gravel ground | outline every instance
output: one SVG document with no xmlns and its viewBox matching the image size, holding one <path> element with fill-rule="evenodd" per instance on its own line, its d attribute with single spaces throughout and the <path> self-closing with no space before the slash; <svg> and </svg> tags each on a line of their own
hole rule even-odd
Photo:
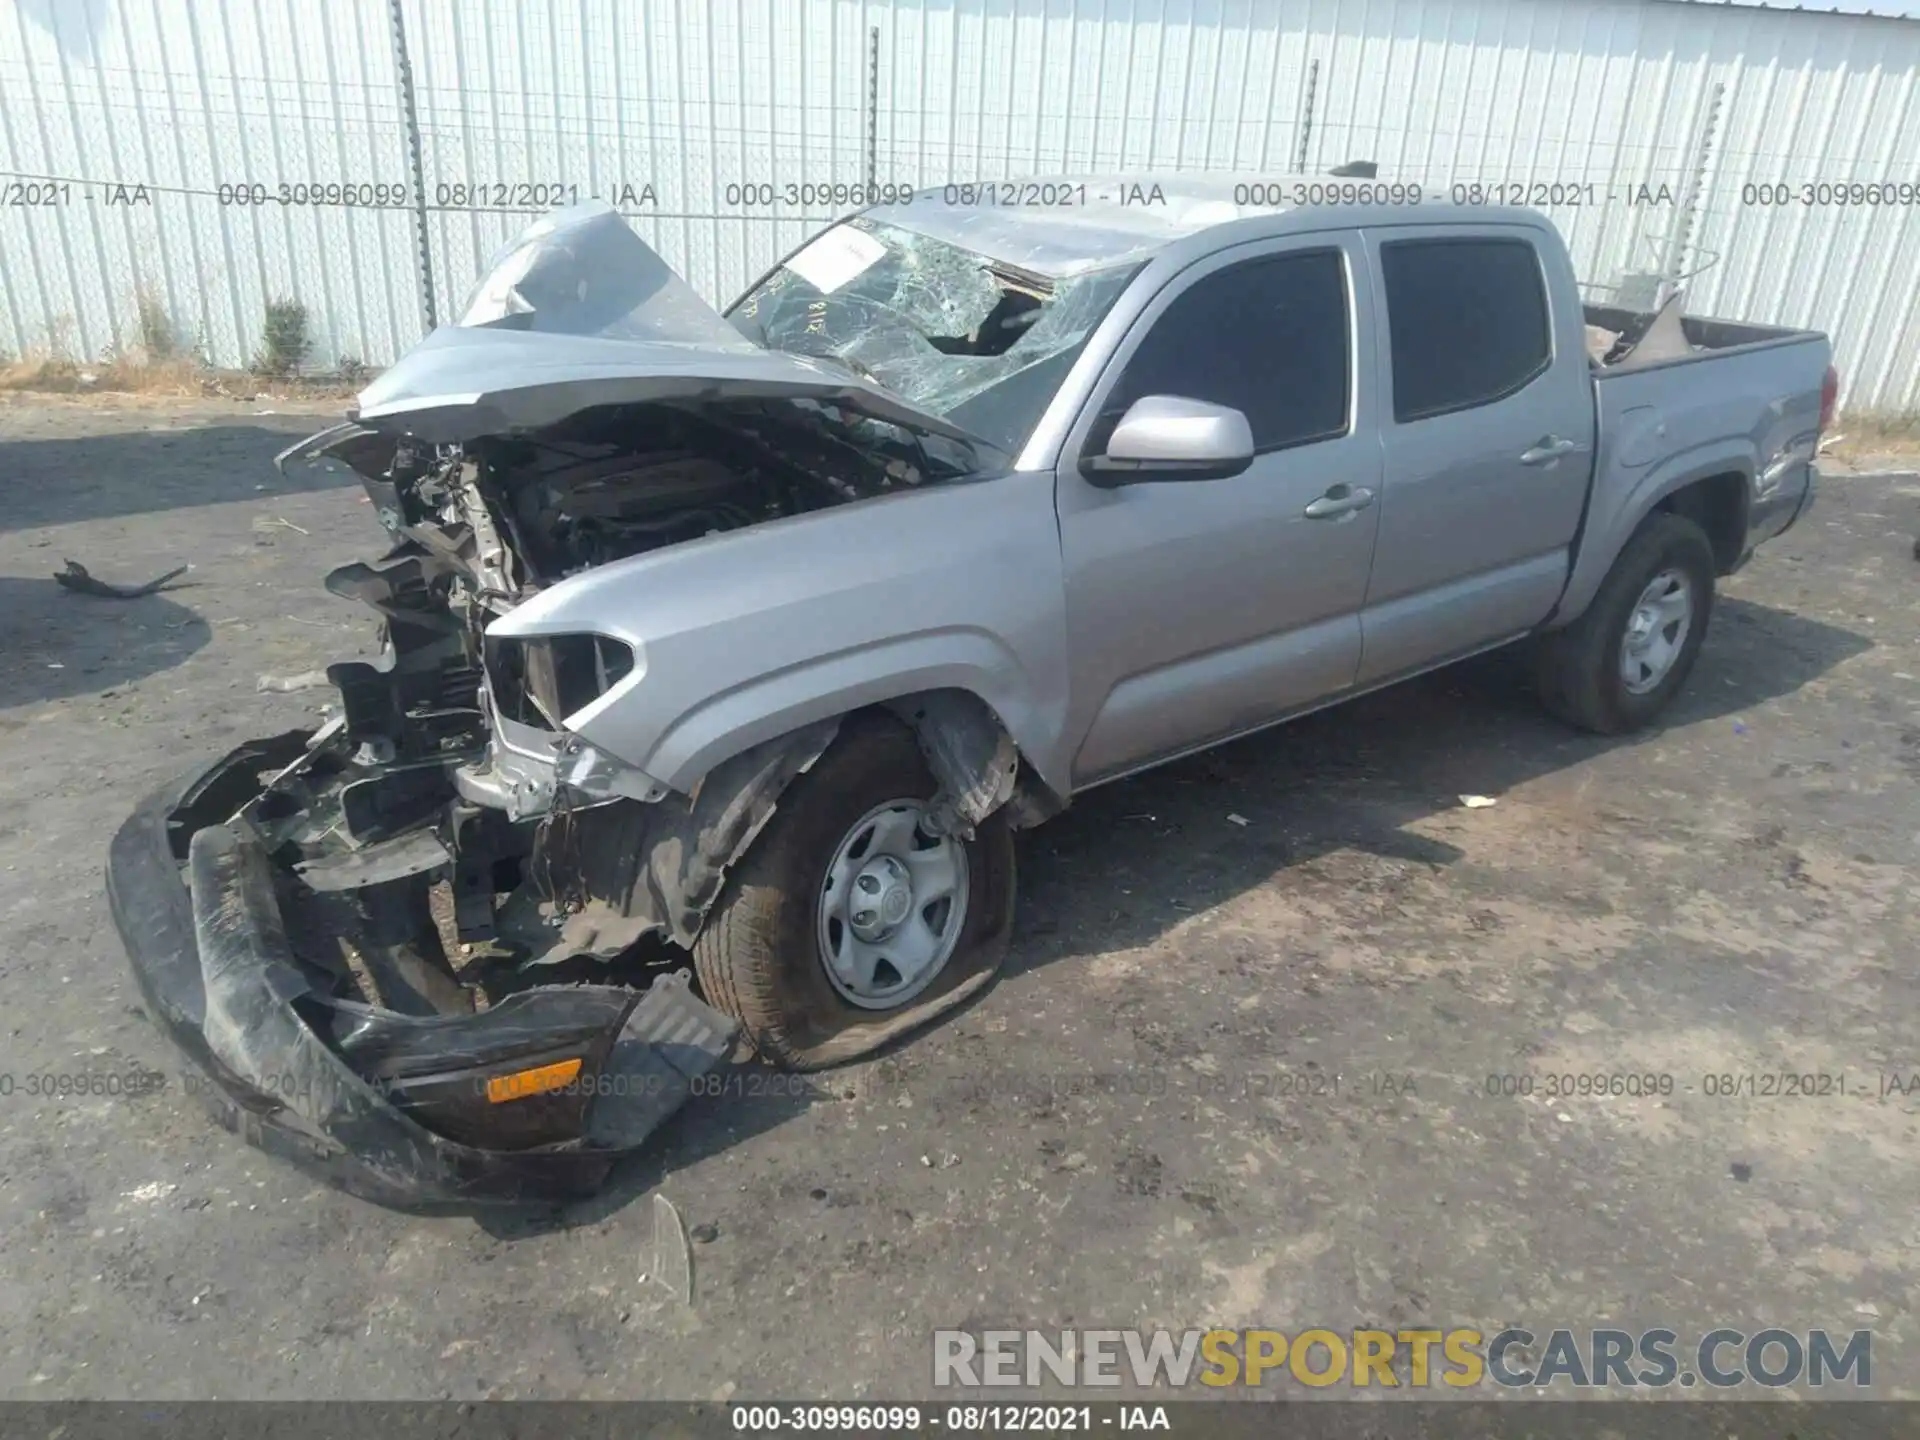
<svg viewBox="0 0 1920 1440">
<path fill-rule="evenodd" d="M 1920 485 L 1910 472 L 1831 478 L 1814 513 L 1726 588 L 1697 670 L 1667 729 L 1618 743 L 1571 734 L 1543 718 L 1497 656 L 1095 793 L 1021 844 L 1023 907 L 1007 978 L 982 1001 L 884 1059 L 793 1090 L 764 1082 L 695 1102 L 591 1204 L 503 1217 L 406 1217 L 319 1187 L 214 1128 L 177 1088 L 141 1098 L 36 1097 L 27 1077 L 172 1065 L 140 1009 L 99 880 L 106 839 L 136 795 L 214 751 L 301 722 L 316 696 L 257 694 L 257 676 L 305 671 L 373 641 L 365 613 L 322 592 L 320 575 L 379 539 L 358 489 L 282 481 L 267 461 L 330 407 L 0 401 L 0 907 L 5 1088 L 0 1111 L 0 1394 L 15 1397 L 895 1397 L 926 1392 L 934 1327 L 1466 1325 L 1873 1328 L 1876 1394 L 1920 1394 L 1912 1305 L 1920 1275 L 1920 1098 L 1882 1091 L 1920 1072 L 1914 1028 L 1920 665 L 1913 594 Z M 1488 1076 L 1628 1073 L 1672 1076 L 1669 1097 L 1550 1100 L 1488 1094 Z M 691 1307 L 645 1283 L 656 1191 L 701 1232 Z M 130 603 L 68 596 L 48 577 L 67 556 L 122 582 L 191 562 L 190 587 Z M 1792 1099 L 1711 1096 L 1708 1075 L 1841 1074 L 1852 1093 Z"/>
</svg>

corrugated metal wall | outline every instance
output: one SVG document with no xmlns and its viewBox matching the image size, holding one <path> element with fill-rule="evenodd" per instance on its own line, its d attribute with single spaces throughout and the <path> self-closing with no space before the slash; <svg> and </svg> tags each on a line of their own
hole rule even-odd
<svg viewBox="0 0 1920 1440">
<path fill-rule="evenodd" d="M 401 0 L 416 97 L 431 274 L 442 315 L 525 216 L 573 194 L 611 197 L 705 295 L 724 300 L 841 207 L 738 190 L 863 180 L 871 154 L 878 181 L 919 185 L 1060 171 L 1209 168 L 1280 173 L 1372 157 L 1384 174 L 1445 188 L 1456 182 L 1568 183 L 1594 203 L 1552 207 L 1585 276 L 1604 283 L 1630 270 L 1696 269 L 1691 310 L 1833 331 L 1852 408 L 1920 409 L 1920 21 L 1633 0 L 628 0 Z M 0 0 L 0 225 L 0 350 L 96 357 L 140 337 L 140 298 L 217 363 L 245 363 L 260 347 L 266 299 L 289 294 L 309 307 L 317 360 L 389 361 L 422 331 L 409 147 L 388 0 Z M 1752 184 L 1894 183 L 1895 190 L 1753 204 Z M 280 203 L 282 186 L 345 184 L 367 205 Z M 1641 184 L 1670 202 L 1632 205 Z"/>
</svg>

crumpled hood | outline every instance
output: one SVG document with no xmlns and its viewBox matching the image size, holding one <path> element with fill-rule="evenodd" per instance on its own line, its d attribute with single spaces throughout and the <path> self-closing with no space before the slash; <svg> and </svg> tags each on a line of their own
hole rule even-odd
<svg viewBox="0 0 1920 1440">
<path fill-rule="evenodd" d="M 805 399 L 840 405 L 882 421 L 979 445 L 986 442 L 832 362 L 766 349 L 748 340 L 701 298 L 603 202 L 583 202 L 537 220 L 496 260 L 468 298 L 458 322 L 435 330 L 359 394 L 355 420 L 382 430 L 403 430 L 431 443 L 451 443 L 547 426 L 593 406 L 670 400 Z"/>
<path fill-rule="evenodd" d="M 807 399 L 838 404 L 880 420 L 981 445 L 986 443 L 939 417 L 918 409 L 831 363 L 759 348 L 742 340 L 738 348 L 445 326 L 436 330 L 359 394 L 355 419 L 378 429 L 402 429 L 430 443 L 458 443 L 484 436 L 541 428 L 595 406 L 668 400 Z"/>
</svg>

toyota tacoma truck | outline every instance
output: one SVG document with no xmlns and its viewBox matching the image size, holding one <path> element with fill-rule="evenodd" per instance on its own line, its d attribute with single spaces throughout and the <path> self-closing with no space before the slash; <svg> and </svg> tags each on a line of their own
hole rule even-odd
<svg viewBox="0 0 1920 1440">
<path fill-rule="evenodd" d="M 357 471 L 390 545 L 325 584 L 380 614 L 381 654 L 330 666 L 337 697 L 316 727 L 253 742 L 149 798 L 111 843 L 109 896 L 151 1013 L 205 1075 L 218 1116 L 253 1140 L 386 1203 L 539 1199 L 588 1192 L 717 1066 L 752 1057 L 802 1071 L 863 1056 L 990 985 L 1006 950 L 1016 888 L 1012 832 L 1057 814 L 1081 791 L 1498 646 L 1529 644 L 1546 708 L 1580 728 L 1614 734 L 1652 723 L 1684 683 L 1706 634 L 1716 583 L 1806 510 L 1837 384 L 1822 334 L 1584 305 L 1564 244 L 1545 217 L 1518 209 L 1383 204 L 1247 209 L 1221 178 L 1063 182 L 1071 207 L 1003 210 L 918 199 L 860 212 L 814 237 L 717 314 L 607 207 L 588 203 L 537 220 L 484 275 L 461 312 L 368 386 L 347 419 L 280 458 Z"/>
</svg>

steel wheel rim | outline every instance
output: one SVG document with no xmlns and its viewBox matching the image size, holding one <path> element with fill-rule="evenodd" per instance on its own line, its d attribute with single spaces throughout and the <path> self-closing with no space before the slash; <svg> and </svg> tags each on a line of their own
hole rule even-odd
<svg viewBox="0 0 1920 1440">
<path fill-rule="evenodd" d="M 877 1010 L 896 1008 L 927 988 L 950 961 L 965 925 L 970 886 L 966 848 L 957 837 L 928 835 L 926 802 L 902 798 L 876 806 L 846 831 L 828 861 L 817 908 L 816 944 L 821 967 L 838 995 L 853 1006 Z"/>
<path fill-rule="evenodd" d="M 1686 643 L 1692 624 L 1692 587 L 1686 575 L 1675 568 L 1661 571 L 1645 587 L 1628 617 L 1620 649 L 1620 676 L 1626 691 L 1643 695 L 1657 688 L 1672 671 Z"/>
</svg>

